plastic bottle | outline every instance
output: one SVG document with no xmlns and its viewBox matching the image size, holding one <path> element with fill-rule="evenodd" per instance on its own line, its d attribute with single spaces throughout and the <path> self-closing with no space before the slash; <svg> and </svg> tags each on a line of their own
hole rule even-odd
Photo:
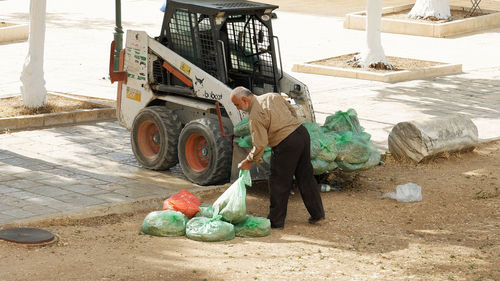
<svg viewBox="0 0 500 281">
<path fill-rule="evenodd" d="M 322 183 L 324 184 L 319 184 L 320 193 L 321 192 L 325 192 L 336 191 L 340 191 L 343 189 L 338 187 L 333 187 L 330 185 L 326 184 Z"/>
</svg>

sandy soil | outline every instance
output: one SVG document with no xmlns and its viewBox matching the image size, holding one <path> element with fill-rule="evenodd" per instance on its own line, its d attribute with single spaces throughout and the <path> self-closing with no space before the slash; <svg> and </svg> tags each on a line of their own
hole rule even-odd
<svg viewBox="0 0 500 281">
<path fill-rule="evenodd" d="M 156 237 L 145 235 L 139 230 L 142 222 L 149 210 L 82 219 L 61 219 L 35 223 L 27 226 L 44 228 L 60 236 L 59 242 L 43 247 L 28 247 L 4 241 L 0 243 L 0 280 L 322 280 L 500 280 L 500 141 L 482 145 L 473 152 L 434 160 L 428 163 L 418 165 L 395 162 L 390 156 L 386 156 L 386 164 L 357 174 L 345 174 L 337 180 L 345 187 L 343 191 L 322 193 L 327 219 L 319 225 L 307 225 L 308 215 L 298 193 L 291 197 L 285 229 L 272 231 L 270 236 L 262 238 L 237 238 L 227 242 L 208 243 L 193 241 L 183 237 Z M 392 199 L 380 199 L 381 194 L 394 191 L 397 185 L 410 182 L 418 183 L 423 189 L 423 201 L 414 203 L 399 203 Z M 248 189 L 247 205 L 249 215 L 266 216 L 268 209 L 267 191 L 263 183 Z M 202 196 L 203 203 L 212 203 L 218 197 L 220 193 Z"/>
</svg>

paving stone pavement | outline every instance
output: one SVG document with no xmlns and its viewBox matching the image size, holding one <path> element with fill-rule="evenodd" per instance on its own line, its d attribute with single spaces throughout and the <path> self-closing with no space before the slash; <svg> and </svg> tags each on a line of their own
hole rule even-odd
<svg viewBox="0 0 500 281">
<path fill-rule="evenodd" d="M 198 187 L 184 179 L 179 167 L 175 167 L 171 171 L 157 172 L 140 168 L 133 155 L 130 145 L 129 132 L 114 122 L 103 122 L 99 123 L 10 133 L 0 135 L 0 225 L 9 224 L 52 216 L 99 209 L 122 203 L 133 202 L 154 198 L 165 198 L 185 187 L 191 189 Z M 200 187 L 204 190 L 217 187 Z"/>
</svg>

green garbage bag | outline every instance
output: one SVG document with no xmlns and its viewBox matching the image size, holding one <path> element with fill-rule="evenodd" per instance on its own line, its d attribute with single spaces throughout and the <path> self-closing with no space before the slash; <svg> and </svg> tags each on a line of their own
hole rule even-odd
<svg viewBox="0 0 500 281">
<path fill-rule="evenodd" d="M 369 140 L 368 142 L 358 135 L 354 135 L 353 133 L 348 131 L 337 139 L 336 148 L 337 146 L 337 155 L 336 160 L 337 162 L 344 161 L 351 164 L 360 164 L 364 163 L 369 160 L 370 155 Z"/>
<path fill-rule="evenodd" d="M 368 145 L 370 156 L 367 162 L 364 163 L 363 170 L 366 170 L 375 166 L 379 164 L 381 159 L 381 157 L 380 153 L 375 145 L 370 141 L 368 144 Z"/>
<path fill-rule="evenodd" d="M 328 171 L 331 171 L 329 172 L 333 171 L 338 168 L 338 164 L 334 161 L 333 161 L 329 163 L 328 167 Z"/>
<path fill-rule="evenodd" d="M 304 123 L 302 124 L 307 130 L 310 136 L 311 140 L 315 139 L 319 139 L 322 132 L 321 126 L 317 123 L 313 123 Z"/>
<path fill-rule="evenodd" d="M 370 141 L 371 137 L 371 135 L 370 134 L 365 132 L 361 132 L 359 135 L 359 137 L 363 140 L 368 141 L 366 142 Z"/>
<path fill-rule="evenodd" d="M 311 139 L 310 146 L 310 158 L 312 159 L 317 157 L 321 151 L 321 143 L 319 140 L 315 139 L 316 140 Z"/>
<path fill-rule="evenodd" d="M 270 234 L 271 227 L 270 220 L 266 218 L 260 217 L 251 216 L 247 216 L 245 219 L 234 227 L 235 231 L 235 235 L 238 237 L 262 237 L 266 236 Z"/>
<path fill-rule="evenodd" d="M 240 138 L 235 138 L 234 141 L 235 142 L 241 147 L 246 148 L 251 148 L 253 145 L 252 140 L 252 136 L 250 135 L 245 135 L 247 136 L 238 137 Z"/>
<path fill-rule="evenodd" d="M 148 214 L 145 218 L 142 224 L 142 231 L 147 234 L 157 236 L 184 236 L 186 229 L 186 223 L 188 222 L 188 218 L 183 214 L 181 212 L 169 210 L 163 211 L 154 211 Z"/>
<path fill-rule="evenodd" d="M 196 216 L 194 217 L 205 217 L 212 218 L 213 216 L 213 206 L 209 205 L 202 205 L 198 207 L 200 208 L 200 211 L 194 215 Z"/>
<path fill-rule="evenodd" d="M 234 135 L 242 137 L 241 136 L 251 135 L 250 134 L 249 117 L 244 117 L 239 123 L 234 126 Z"/>
<path fill-rule="evenodd" d="M 195 217 L 190 220 L 189 221 L 186 226 L 186 236 L 190 239 L 198 241 L 213 242 L 230 240 L 234 238 L 235 236 L 234 226 L 231 224 L 220 220 L 221 216 L 220 215 L 212 218 L 200 217 Z"/>
<path fill-rule="evenodd" d="M 317 156 L 320 152 L 322 148 L 321 142 L 323 138 L 323 134 L 322 129 L 319 124 L 315 123 L 303 123 L 302 125 L 307 129 L 310 136 L 310 149 L 311 159 L 316 158 Z"/>
<path fill-rule="evenodd" d="M 320 175 L 328 171 L 329 171 L 330 163 L 321 159 L 317 158 L 315 158 L 311 160 L 311 163 L 313 167 L 313 174 L 316 175 Z"/>
<path fill-rule="evenodd" d="M 328 133 L 323 133 L 323 134 L 320 140 L 320 144 L 321 148 L 318 153 L 316 157 L 321 159 L 327 162 L 332 162 L 336 160 L 337 154 L 336 139 L 338 136 L 336 133 L 332 132 L 326 132 Z"/>
<path fill-rule="evenodd" d="M 249 170 L 240 170 L 239 177 L 213 204 L 214 211 L 214 215 L 221 215 L 223 220 L 233 223 L 238 223 L 244 219 L 246 215 L 246 189 L 245 185 L 251 186 L 252 183 Z"/>
<path fill-rule="evenodd" d="M 363 129 L 359 122 L 356 111 L 353 109 L 348 109 L 346 112 L 338 111 L 333 115 L 328 116 L 325 121 L 324 127 L 331 131 L 351 131 L 356 134 L 362 133 Z"/>
<path fill-rule="evenodd" d="M 355 164 L 350 163 L 346 161 L 341 161 L 335 162 L 339 165 L 338 166 L 342 171 L 349 172 L 367 170 L 379 164 L 380 162 L 381 157 L 379 152 L 375 145 L 371 142 L 369 142 L 368 145 L 369 152 L 369 157 L 367 161 L 363 163 Z"/>
<path fill-rule="evenodd" d="M 334 162 L 337 157 L 337 154 L 335 150 L 322 149 L 322 151 L 321 149 L 319 154 L 318 152 L 317 158 L 318 158 L 327 162 Z"/>
<path fill-rule="evenodd" d="M 362 169 L 364 165 L 364 163 L 357 164 L 353 164 L 349 163 L 346 161 L 337 161 L 338 168 L 342 170 L 344 172 L 352 172 L 357 171 Z"/>
<path fill-rule="evenodd" d="M 262 157 L 265 163 L 270 164 L 272 152 L 270 147 L 266 147 L 265 151 Z"/>
</svg>

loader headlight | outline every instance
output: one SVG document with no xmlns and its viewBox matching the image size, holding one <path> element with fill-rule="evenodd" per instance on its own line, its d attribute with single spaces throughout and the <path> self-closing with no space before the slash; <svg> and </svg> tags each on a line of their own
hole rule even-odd
<svg viewBox="0 0 500 281">
<path fill-rule="evenodd" d="M 268 21 L 270 19 L 269 15 L 262 15 L 261 18 L 263 21 Z"/>
</svg>

